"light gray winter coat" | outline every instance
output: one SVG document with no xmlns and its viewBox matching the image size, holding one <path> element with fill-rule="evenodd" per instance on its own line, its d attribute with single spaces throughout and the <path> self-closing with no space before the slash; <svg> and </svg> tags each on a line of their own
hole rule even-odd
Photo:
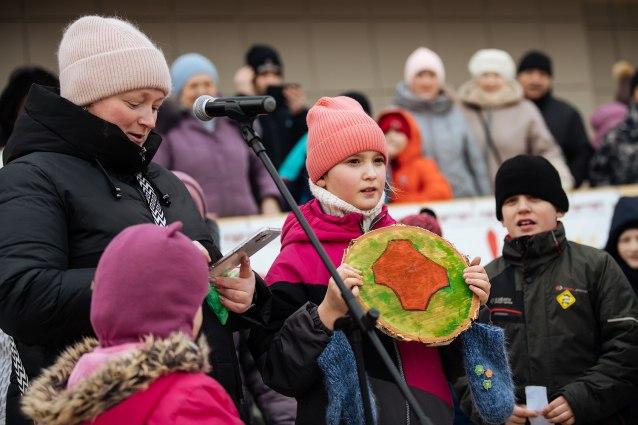
<svg viewBox="0 0 638 425">
<path fill-rule="evenodd" d="M 491 194 L 491 187 L 484 158 L 477 147 L 459 105 L 455 103 L 454 99 L 449 89 L 444 88 L 439 96 L 432 100 L 422 99 L 415 94 L 401 81 L 396 88 L 395 104 L 409 111 L 417 122 L 421 133 L 422 147 L 422 153 L 435 161 L 451 185 L 455 197 L 466 197 L 486 195 Z"/>
</svg>

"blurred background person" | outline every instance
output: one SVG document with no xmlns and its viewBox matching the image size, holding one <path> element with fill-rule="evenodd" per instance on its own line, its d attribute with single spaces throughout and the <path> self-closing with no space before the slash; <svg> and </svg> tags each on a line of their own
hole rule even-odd
<svg viewBox="0 0 638 425">
<path fill-rule="evenodd" d="M 284 67 L 278 52 L 270 46 L 258 44 L 252 46 L 246 54 L 246 64 L 252 68 L 254 74 L 253 85 L 255 95 L 269 95 L 274 97 L 277 103 L 277 108 L 273 113 L 259 117 L 258 121 L 261 127 L 261 135 L 264 145 L 276 169 L 279 167 L 292 148 L 307 131 L 306 119 L 307 109 L 307 101 L 305 93 L 299 84 L 284 83 Z"/>
<path fill-rule="evenodd" d="M 599 107 L 591 116 L 590 122 L 595 134 L 592 141 L 594 149 L 600 149 L 606 134 L 623 121 L 627 114 L 632 95 L 630 86 L 631 80 L 636 70 L 635 66 L 630 62 L 626 60 L 621 60 L 614 63 L 612 70 L 612 77 L 616 86 L 616 91 L 614 100 Z"/>
<path fill-rule="evenodd" d="M 536 105 L 540 111 L 547 126 L 555 140 L 561 148 L 567 164 L 574 178 L 574 186 L 578 187 L 585 181 L 588 176 L 589 163 L 593 152 L 584 124 L 579 112 L 569 103 L 561 99 L 556 98 L 553 94 L 553 68 L 551 58 L 542 51 L 533 50 L 526 53 L 521 59 L 518 66 L 517 78 L 523 89 L 525 97 Z"/>
<path fill-rule="evenodd" d="M 452 199 L 453 193 L 450 185 L 433 160 L 422 155 L 421 150 L 422 143 L 418 127 L 414 119 L 408 111 L 393 107 L 382 112 L 377 119 L 378 124 L 385 135 L 389 162 L 389 169 L 387 173 L 391 179 L 388 183 L 391 187 L 391 197 L 390 202 L 402 203 Z"/>
<path fill-rule="evenodd" d="M 0 95 L 0 169 L 2 166 L 2 151 L 13 130 L 15 122 L 19 113 L 23 110 L 25 98 L 33 83 L 56 88 L 59 88 L 59 80 L 53 73 L 39 66 L 22 66 L 13 70 L 9 77 L 7 84 Z"/>
<path fill-rule="evenodd" d="M 238 69 L 235 73 L 233 77 L 233 86 L 235 90 L 236 95 L 241 96 L 250 96 L 255 95 L 255 88 L 253 82 L 255 77 L 253 68 L 248 65 L 244 65 Z"/>
<path fill-rule="evenodd" d="M 436 214 L 432 209 L 426 207 L 421 209 L 418 214 L 414 214 L 406 216 L 397 222 L 403 224 L 413 226 L 420 227 L 433 233 L 437 234 L 439 236 L 443 236 L 441 227 Z"/>
<path fill-rule="evenodd" d="M 433 51 L 424 47 L 419 47 L 407 58 L 404 69 L 404 80 L 397 84 L 394 103 L 410 112 L 416 121 L 421 134 L 422 154 L 434 160 L 451 185 L 454 197 L 467 197 L 487 195 L 491 193 L 490 181 L 485 160 L 478 148 L 471 133 L 465 118 L 450 88 L 445 85 L 445 69 L 441 58 Z"/>
<path fill-rule="evenodd" d="M 638 72 L 635 72 L 630 82 L 630 92 L 632 96 L 628 112 L 624 120 L 606 134 L 602 145 L 592 158 L 590 172 L 590 180 L 593 186 L 616 185 L 633 184 L 638 183 Z"/>
<path fill-rule="evenodd" d="M 614 210 L 607 242 L 605 249 L 616 261 L 620 266 L 633 288 L 634 292 L 638 295 L 638 197 L 621 197 L 618 202 Z"/>
<path fill-rule="evenodd" d="M 195 53 L 188 53 L 177 58 L 171 67 L 171 75 L 173 83 L 173 97 L 177 100 L 182 109 L 180 121 L 167 133 L 154 158 L 155 162 L 171 170 L 184 172 L 194 178 L 201 186 L 204 192 L 206 209 L 211 215 L 219 217 L 264 214 L 272 214 L 280 211 L 277 188 L 259 159 L 246 144 L 235 121 L 226 117 L 220 117 L 207 121 L 201 121 L 192 114 L 192 105 L 200 95 L 219 96 L 219 76 L 213 63 L 202 55 Z"/>
<path fill-rule="evenodd" d="M 511 57 L 507 52 L 497 49 L 481 49 L 472 56 L 468 65 L 472 78 L 460 87 L 459 92 L 472 133 L 486 159 L 492 181 L 500 164 L 506 160 L 520 154 L 541 155 L 550 161 L 558 171 L 564 188 L 569 189 L 573 187 L 573 177 L 564 160 L 561 149 L 556 143 L 544 122 L 540 113 L 534 104 L 523 97 L 523 89 L 515 78 L 515 65 Z"/>
</svg>

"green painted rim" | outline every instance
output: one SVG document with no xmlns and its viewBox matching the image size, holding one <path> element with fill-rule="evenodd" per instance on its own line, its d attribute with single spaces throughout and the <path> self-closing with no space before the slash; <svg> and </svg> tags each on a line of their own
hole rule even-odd
<svg viewBox="0 0 638 425">
<path fill-rule="evenodd" d="M 403 340 L 415 340 L 430 344 L 439 344 L 449 342 L 461 332 L 467 329 L 477 314 L 479 305 L 478 298 L 470 290 L 463 277 L 463 271 L 467 266 L 466 261 L 450 243 L 437 235 L 419 227 L 402 225 L 394 225 L 369 232 L 352 242 L 345 255 L 344 262 L 362 271 L 364 284 L 359 293 L 359 298 L 365 308 L 375 308 L 381 312 L 379 327 L 391 336 Z M 372 266 L 383 253 L 390 240 L 409 240 L 417 250 L 432 261 L 447 269 L 449 286 L 442 288 L 433 295 L 427 309 L 423 311 L 407 311 L 403 309 L 398 298 L 390 288 L 375 283 Z"/>
</svg>

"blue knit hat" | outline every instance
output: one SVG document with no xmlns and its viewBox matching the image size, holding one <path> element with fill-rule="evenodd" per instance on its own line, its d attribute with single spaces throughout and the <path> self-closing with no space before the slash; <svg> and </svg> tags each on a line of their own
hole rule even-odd
<svg viewBox="0 0 638 425">
<path fill-rule="evenodd" d="M 203 74 L 210 76 L 216 85 L 219 85 L 219 75 L 217 69 L 213 63 L 205 57 L 196 53 L 187 53 L 177 58 L 172 65 L 170 71 L 173 87 L 173 92 L 175 96 L 179 96 L 182 90 L 189 79 L 196 75 Z"/>
</svg>

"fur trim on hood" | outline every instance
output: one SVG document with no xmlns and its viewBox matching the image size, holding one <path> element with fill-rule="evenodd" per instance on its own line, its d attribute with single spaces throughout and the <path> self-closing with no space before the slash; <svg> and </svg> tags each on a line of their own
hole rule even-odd
<svg viewBox="0 0 638 425">
<path fill-rule="evenodd" d="M 520 102 L 523 98 L 523 90 L 521 85 L 516 81 L 508 81 L 503 88 L 496 93 L 487 93 L 479 88 L 477 82 L 473 79 L 463 84 L 459 89 L 458 94 L 462 102 L 471 106 L 482 108 L 499 107 L 506 107 Z"/>
<path fill-rule="evenodd" d="M 93 420 L 102 413 L 136 393 L 146 390 L 156 379 L 174 372 L 208 372 L 210 368 L 208 361 L 209 350 L 204 337 L 200 338 L 197 344 L 181 333 L 174 333 L 165 339 L 157 339 L 149 335 L 143 340 L 144 345 L 129 355 L 115 359 L 107 364 L 102 370 L 88 377 L 70 389 L 67 389 L 67 381 L 75 365 L 83 354 L 90 352 L 98 346 L 98 341 L 93 338 L 88 338 L 64 351 L 53 365 L 44 371 L 32 384 L 22 400 L 22 408 L 25 414 L 38 423 L 50 425 L 74 425 Z"/>
</svg>

